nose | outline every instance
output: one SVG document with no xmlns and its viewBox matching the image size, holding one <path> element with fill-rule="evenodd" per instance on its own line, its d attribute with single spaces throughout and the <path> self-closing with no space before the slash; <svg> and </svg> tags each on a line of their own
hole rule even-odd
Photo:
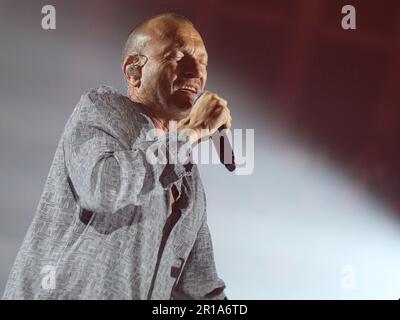
<svg viewBox="0 0 400 320">
<path fill-rule="evenodd" d="M 186 66 L 183 70 L 183 76 L 186 78 L 200 78 L 202 74 L 199 65 L 196 63 L 191 63 L 191 64 Z"/>
<path fill-rule="evenodd" d="M 197 62 L 196 59 L 192 58 L 188 58 L 184 60 L 186 61 L 181 61 L 183 62 L 181 66 L 182 68 L 182 74 L 184 78 L 200 78 L 203 76 L 203 72 L 200 63 Z"/>
<path fill-rule="evenodd" d="M 192 69 L 188 70 L 188 69 L 183 72 L 183 76 L 186 78 L 199 78 L 200 76 L 200 72 L 198 70 Z"/>
</svg>

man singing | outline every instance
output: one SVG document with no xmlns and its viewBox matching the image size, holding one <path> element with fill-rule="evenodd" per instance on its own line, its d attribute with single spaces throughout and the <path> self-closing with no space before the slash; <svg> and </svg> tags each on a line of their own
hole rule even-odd
<svg viewBox="0 0 400 320">
<path fill-rule="evenodd" d="M 206 216 L 206 199 L 197 167 L 191 161 L 191 150 L 195 145 L 208 138 L 219 129 L 231 127 L 231 117 L 226 101 L 214 93 L 206 91 L 196 100 L 197 96 L 204 90 L 207 76 L 207 53 L 201 36 L 188 19 L 174 14 L 164 14 L 152 18 L 136 26 L 127 39 L 123 52 L 122 70 L 128 86 L 128 97 L 107 86 L 101 86 L 83 95 L 65 126 L 36 213 L 15 261 L 4 294 L 4 299 L 226 299 L 224 291 L 225 285 L 216 272 L 211 239 Z M 157 156 L 165 152 L 167 162 L 149 161 L 148 150 L 155 147 Z M 179 153 L 180 148 L 185 148 L 185 160 L 170 156 Z M 176 121 L 175 133 L 170 131 L 170 121 Z M 151 136 L 152 130 L 163 133 Z"/>
</svg>

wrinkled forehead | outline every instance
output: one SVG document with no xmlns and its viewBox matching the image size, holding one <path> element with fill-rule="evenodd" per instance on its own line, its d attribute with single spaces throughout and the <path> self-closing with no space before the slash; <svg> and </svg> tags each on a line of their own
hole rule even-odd
<svg viewBox="0 0 400 320">
<path fill-rule="evenodd" d="M 193 26 L 188 23 L 182 23 L 170 24 L 160 24 L 150 31 L 149 35 L 149 41 L 147 47 L 149 54 L 161 54 L 166 51 L 174 49 L 180 49 L 190 51 L 195 51 L 198 53 L 205 55 L 207 54 L 205 46 L 202 38 L 198 31 Z"/>
</svg>

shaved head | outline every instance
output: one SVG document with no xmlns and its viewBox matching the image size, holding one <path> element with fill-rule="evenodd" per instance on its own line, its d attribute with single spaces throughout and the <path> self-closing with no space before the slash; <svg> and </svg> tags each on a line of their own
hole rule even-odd
<svg viewBox="0 0 400 320">
<path fill-rule="evenodd" d="M 208 55 L 202 37 L 189 20 L 182 16 L 168 13 L 153 17 L 139 24 L 131 31 L 123 49 L 122 58 L 122 69 L 128 88 L 128 96 L 133 101 L 139 103 L 158 117 L 166 121 L 172 119 L 181 119 L 186 117 L 194 103 L 196 95 L 204 89 L 207 77 L 207 69 Z"/>
<path fill-rule="evenodd" d="M 143 54 L 147 44 L 152 38 L 169 36 L 180 24 L 188 24 L 193 26 L 192 22 L 184 16 L 173 13 L 166 13 L 154 16 L 142 22 L 135 26 L 129 34 L 128 38 L 125 43 L 122 54 L 122 62 L 129 55 L 133 53 L 139 54 Z"/>
</svg>

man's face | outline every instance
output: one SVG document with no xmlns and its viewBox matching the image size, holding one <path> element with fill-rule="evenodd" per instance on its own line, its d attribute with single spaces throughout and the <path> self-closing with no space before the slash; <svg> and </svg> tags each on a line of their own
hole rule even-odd
<svg viewBox="0 0 400 320">
<path fill-rule="evenodd" d="M 190 24 L 182 23 L 175 27 L 171 30 L 167 30 L 160 35 L 155 36 L 149 43 L 147 47 L 146 54 L 148 61 L 142 71 L 142 93 L 145 97 L 146 101 L 155 106 L 157 111 L 162 112 L 162 116 L 169 119 L 181 119 L 187 116 L 194 103 L 194 100 L 198 93 L 204 90 L 207 76 L 207 72 L 206 68 L 208 59 L 206 49 L 199 33 Z"/>
</svg>

